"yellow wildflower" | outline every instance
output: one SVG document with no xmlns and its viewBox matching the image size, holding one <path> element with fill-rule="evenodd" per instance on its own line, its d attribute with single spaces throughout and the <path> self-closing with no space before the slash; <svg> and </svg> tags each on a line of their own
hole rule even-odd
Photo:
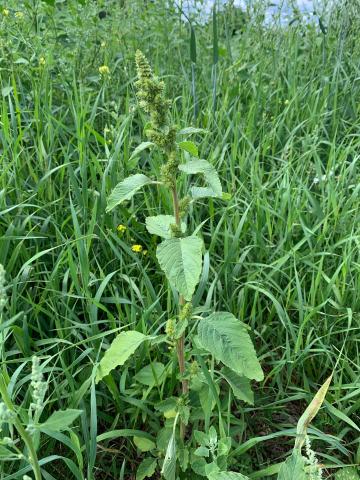
<svg viewBox="0 0 360 480">
<path fill-rule="evenodd" d="M 104 75 L 108 75 L 110 74 L 110 70 L 108 66 L 106 65 L 102 65 L 104 66 L 100 66 L 99 69 L 98 68 L 100 74 L 106 76 Z"/>
<path fill-rule="evenodd" d="M 42 55 L 39 59 L 39 64 L 40 66 L 44 66 L 46 63 L 46 61 L 44 57 Z"/>
<path fill-rule="evenodd" d="M 18 12 L 15 12 L 15 17 L 19 19 L 22 19 L 24 17 L 24 13 L 20 11 L 16 11 Z"/>
<path fill-rule="evenodd" d="M 8 9 L 4 8 L 2 11 L 3 16 L 9 16 L 9 12 L 10 13 Z"/>
<path fill-rule="evenodd" d="M 143 249 L 142 245 L 136 244 L 131 247 L 131 248 L 133 252 L 137 253 L 141 253 L 143 250 Z"/>
<path fill-rule="evenodd" d="M 127 227 L 125 225 L 121 224 L 120 223 L 117 227 L 117 231 L 120 233 L 124 233 L 127 229 Z"/>
</svg>

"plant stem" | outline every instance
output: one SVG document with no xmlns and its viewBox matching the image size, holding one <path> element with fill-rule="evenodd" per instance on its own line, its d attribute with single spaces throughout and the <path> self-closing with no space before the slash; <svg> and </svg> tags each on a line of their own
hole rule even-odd
<svg viewBox="0 0 360 480">
<path fill-rule="evenodd" d="M 185 331 L 179 340 L 177 340 L 177 346 L 176 344 L 178 362 L 180 375 L 182 377 L 181 381 L 182 387 L 182 393 L 185 397 L 188 393 L 189 389 L 188 380 L 184 378 L 185 372 Z M 181 228 L 181 222 L 179 206 L 179 201 L 176 186 L 172 190 L 173 201 L 174 215 L 177 227 Z M 185 426 L 182 421 L 180 424 L 180 436 L 183 441 L 185 434 Z M 179 310 L 185 303 L 185 299 L 181 294 L 179 297 Z"/>
<path fill-rule="evenodd" d="M 14 418 L 12 422 L 15 426 L 20 436 L 24 442 L 27 448 L 29 457 L 29 461 L 33 470 L 35 476 L 35 480 L 40 480 L 42 479 L 40 467 L 38 460 L 36 451 L 33 443 L 31 437 L 25 429 L 21 423 L 15 411 L 14 406 L 9 396 L 7 391 L 7 387 L 2 375 L 0 373 L 0 394 L 3 401 L 9 410 L 11 410 L 15 414 Z"/>
</svg>

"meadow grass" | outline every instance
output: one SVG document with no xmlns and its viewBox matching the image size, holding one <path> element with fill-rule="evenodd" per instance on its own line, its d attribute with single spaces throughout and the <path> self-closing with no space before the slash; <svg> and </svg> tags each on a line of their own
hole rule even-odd
<svg viewBox="0 0 360 480">
<path fill-rule="evenodd" d="M 0 142 L 0 262 L 6 268 L 8 283 L 7 320 L 0 327 L 2 372 L 10 377 L 10 395 L 26 410 L 29 400 L 29 382 L 33 352 L 44 362 L 49 385 L 46 410 L 77 408 L 84 412 L 69 435 L 57 433 L 43 441 L 39 450 L 47 479 L 60 478 L 70 469 L 74 478 L 133 478 L 139 460 L 131 437 L 162 428 L 153 403 L 173 395 L 175 378 L 157 393 L 156 401 L 131 383 L 135 373 L 149 362 L 164 361 L 160 347 L 156 354 L 145 347 L 114 377 L 113 385 L 94 384 L 93 369 L 102 351 L 120 329 L 132 328 L 150 335 L 163 331 L 169 311 L 175 308 L 171 291 L 164 283 L 155 256 L 156 240 L 144 228 L 144 211 L 155 212 L 161 202 L 171 213 L 171 198 L 160 189 L 146 189 L 137 200 L 106 215 L 106 197 L 117 183 L 139 166 L 144 171 L 160 172 L 161 158 L 155 151 L 131 158 L 132 151 L 144 138 L 142 113 L 137 109 L 133 84 L 135 77 L 134 52 L 141 47 L 166 83 L 168 94 L 176 99 L 172 113 L 174 122 L 183 127 L 191 123 L 207 131 L 197 137 L 201 156 L 216 165 L 229 198 L 218 207 L 209 199 L 193 212 L 191 229 L 201 223 L 206 250 L 201 280 L 194 297 L 194 306 L 229 310 L 249 324 L 266 379 L 255 387 L 255 406 L 245 405 L 230 394 L 221 400 L 227 430 L 235 443 L 230 460 L 252 478 L 271 478 L 294 441 L 296 421 L 315 390 L 335 368 L 327 401 L 310 431 L 320 462 L 326 465 L 329 479 L 335 466 L 360 463 L 359 422 L 360 217 L 359 212 L 359 21 L 348 8 L 330 16 L 325 35 L 315 22 L 262 27 L 259 17 L 235 16 L 230 10 L 218 17 L 218 53 L 215 112 L 214 103 L 213 28 L 193 21 L 197 45 L 196 63 L 190 61 L 190 30 L 176 7 L 166 9 L 163 2 L 105 2 L 101 8 L 94 2 L 83 7 L 72 0 L 53 9 L 39 1 L 28 7 L 9 2 L 10 15 L 1 17 L 0 78 L 2 92 Z M 16 479 L 23 464 L 11 460 L 0 468 L 0 479 Z M 141 244 L 149 253 L 145 256 L 131 251 L 132 244 Z M 194 122 L 193 82 L 196 86 L 197 118 Z M 111 73 L 101 75 L 97 68 L 107 65 Z M 80 473 L 59 457 L 72 459 Z M 123 235 L 117 231 L 118 223 L 127 226 Z M 24 12 L 23 19 L 15 18 L 15 10 Z M 100 20 L 99 9 L 108 13 Z"/>
</svg>

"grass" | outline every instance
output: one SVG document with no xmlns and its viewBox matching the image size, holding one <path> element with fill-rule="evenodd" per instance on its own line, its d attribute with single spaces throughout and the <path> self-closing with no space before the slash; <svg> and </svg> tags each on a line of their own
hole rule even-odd
<svg viewBox="0 0 360 480">
<path fill-rule="evenodd" d="M 150 361 L 163 361 L 160 348 L 155 359 L 146 349 L 116 375 L 114 385 L 95 385 L 91 378 L 95 362 L 119 329 L 130 327 L 151 335 L 164 330 L 167 309 L 174 309 L 171 292 L 164 284 L 155 257 L 156 240 L 145 230 L 143 210 L 155 211 L 161 201 L 171 209 L 171 200 L 160 190 L 146 190 L 141 199 L 106 215 L 106 198 L 112 188 L 138 165 L 145 171 L 159 171 L 161 159 L 154 153 L 131 158 L 132 151 L 143 139 L 141 112 L 137 109 L 132 85 L 135 75 L 133 58 L 136 48 L 143 49 L 168 86 L 169 95 L 177 98 L 172 112 L 175 122 L 184 127 L 193 121 L 194 112 L 189 28 L 175 7 L 166 12 L 163 2 L 104 3 L 107 16 L 100 20 L 96 3 L 82 7 L 74 1 L 53 8 L 36 1 L 33 9 L 9 3 L 11 15 L 0 18 L 1 28 L 0 231 L 0 258 L 9 279 L 7 322 L 2 324 L 1 367 L 11 375 L 11 396 L 25 409 L 29 401 L 28 385 L 33 352 L 45 362 L 50 394 L 45 410 L 80 408 L 84 413 L 69 435 L 59 434 L 42 443 L 38 454 L 46 462 L 53 454 L 72 459 L 83 474 L 72 478 L 118 478 L 123 465 L 124 478 L 132 478 L 138 461 L 132 438 L 136 430 L 160 430 L 159 418 L 153 413 L 154 398 L 132 384 L 133 374 Z M 262 27 L 257 18 L 218 14 L 217 110 L 213 113 L 213 26 L 194 23 L 197 45 L 196 65 L 197 125 L 208 132 L 200 137 L 200 155 L 216 165 L 230 198 L 219 209 L 208 199 L 194 214 L 194 226 L 203 222 L 202 230 L 207 252 L 194 306 L 229 310 L 250 324 L 266 378 L 256 387 L 255 406 L 246 406 L 234 398 L 221 399 L 227 407 L 226 426 L 236 444 L 230 458 L 253 478 L 272 478 L 270 466 L 281 462 L 294 441 L 296 421 L 313 393 L 334 368 L 334 379 L 324 407 L 310 432 L 321 462 L 328 466 L 329 479 L 335 465 L 360 463 L 359 422 L 360 229 L 359 192 L 359 20 L 344 8 L 323 21 L 328 25 L 326 35 L 313 23 L 296 22 L 291 25 Z M 48 479 L 68 475 L 69 464 L 51 460 L 44 467 Z M 18 478 L 19 461 L 3 462 L 0 479 Z M 133 253 L 130 246 L 140 243 L 150 252 L 145 256 Z M 161 400 L 172 394 L 171 385 L 157 393 Z M 108 64 L 111 75 L 100 76 L 97 69 Z M 115 229 L 120 222 L 128 228 L 122 237 Z M 21 21 L 13 17 L 17 8 L 26 14 Z"/>
</svg>

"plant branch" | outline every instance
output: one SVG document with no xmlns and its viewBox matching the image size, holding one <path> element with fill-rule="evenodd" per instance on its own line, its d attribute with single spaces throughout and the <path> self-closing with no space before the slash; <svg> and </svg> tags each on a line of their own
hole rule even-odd
<svg viewBox="0 0 360 480">
<path fill-rule="evenodd" d="M 14 406 L 9 396 L 7 391 L 7 387 L 2 375 L 0 375 L 0 394 L 2 399 L 6 406 L 10 411 L 14 412 L 14 417 L 12 420 L 12 422 L 15 426 L 20 436 L 24 442 L 27 448 L 29 456 L 29 461 L 33 470 L 35 476 L 35 480 L 40 480 L 42 479 L 40 467 L 37 456 L 36 450 L 32 441 L 31 437 L 25 429 L 19 419 L 15 411 Z"/>
</svg>

